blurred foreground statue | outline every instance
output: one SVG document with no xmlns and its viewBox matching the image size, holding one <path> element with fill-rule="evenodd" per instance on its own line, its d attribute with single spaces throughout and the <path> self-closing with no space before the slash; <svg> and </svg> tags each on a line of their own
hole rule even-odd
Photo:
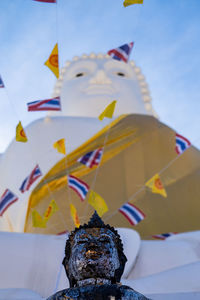
<svg viewBox="0 0 200 300">
<path fill-rule="evenodd" d="M 81 226 L 71 233 L 66 243 L 65 256 L 63 263 L 70 284 L 70 288 L 60 291 L 47 299 L 50 300 L 61 300 L 68 299 L 93 300 L 126 299 L 145 300 L 147 298 L 127 286 L 121 285 L 120 280 L 124 270 L 125 264 L 127 260 L 123 252 L 123 246 L 119 235 L 115 229 L 109 225 L 105 225 L 96 212 L 95 212 L 88 224 Z"/>
</svg>

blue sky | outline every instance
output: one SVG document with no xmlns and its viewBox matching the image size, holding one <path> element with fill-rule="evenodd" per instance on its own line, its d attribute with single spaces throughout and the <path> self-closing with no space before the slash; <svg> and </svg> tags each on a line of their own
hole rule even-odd
<svg viewBox="0 0 200 300">
<path fill-rule="evenodd" d="M 135 45 L 131 57 L 141 69 L 147 80 L 153 101 L 153 107 L 159 116 L 160 120 L 188 138 L 196 146 L 200 149 L 200 101 L 199 97 L 200 79 L 200 0 L 144 0 L 144 5 L 133 5 L 126 8 L 123 7 L 123 0 L 58 0 L 58 5 L 41 3 L 30 0 L 0 0 L 0 73 L 7 89 L 0 89 L 0 152 L 4 151 L 15 134 L 15 127 L 20 119 L 25 126 L 36 118 L 43 117 L 45 113 L 28 113 L 26 103 L 31 101 L 50 97 L 56 80 L 54 76 L 44 64 L 57 40 L 59 44 L 60 67 L 66 61 L 77 55 L 94 52 L 104 52 L 127 42 L 134 41 Z"/>
</svg>

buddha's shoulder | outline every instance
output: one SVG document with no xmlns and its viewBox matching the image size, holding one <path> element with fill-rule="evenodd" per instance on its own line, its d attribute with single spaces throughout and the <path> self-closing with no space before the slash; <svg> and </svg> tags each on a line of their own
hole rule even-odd
<svg viewBox="0 0 200 300">
<path fill-rule="evenodd" d="M 115 299 L 137 300 L 149 300 L 146 297 L 129 287 L 124 285 L 104 285 L 100 286 L 94 286 L 78 288 L 70 288 L 62 290 L 51 296 L 46 300 L 62 300 L 71 299 L 69 300 L 75 299 L 73 300 L 80 299 L 100 299 L 98 300 L 110 299 L 111 295 Z"/>
<path fill-rule="evenodd" d="M 69 290 L 71 289 L 65 289 L 57 292 L 53 295 L 46 299 L 49 300 L 63 300 L 70 299 L 70 295 Z"/>
<path fill-rule="evenodd" d="M 125 285 L 122 285 L 120 288 L 122 299 L 139 300 L 151 300 L 140 293 Z"/>
</svg>

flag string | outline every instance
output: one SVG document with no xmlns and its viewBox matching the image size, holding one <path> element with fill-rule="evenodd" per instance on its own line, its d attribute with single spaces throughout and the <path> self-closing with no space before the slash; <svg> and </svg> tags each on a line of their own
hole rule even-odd
<svg viewBox="0 0 200 300">
<path fill-rule="evenodd" d="M 172 159 L 169 163 L 158 172 L 155 172 L 155 173 L 160 175 L 161 174 L 173 164 L 177 159 L 181 157 L 181 155 L 177 155 L 176 157 Z M 128 202 L 130 202 L 130 204 L 132 200 L 140 193 L 144 190 L 146 189 L 145 183 L 140 189 L 128 198 L 129 199 L 125 201 L 122 205 Z M 111 214 L 104 219 L 106 222 L 112 218 L 112 217 L 118 213 L 118 209 L 116 210 Z M 151 178 L 153 177 L 149 178 L 149 181 Z M 188 150 L 187 148 L 186 152 Z M 147 179 L 146 183 L 148 181 Z"/>
<path fill-rule="evenodd" d="M 100 161 L 96 168 L 94 177 L 92 183 L 90 187 L 90 190 L 93 190 L 94 189 L 97 178 L 97 177 L 101 163 L 102 159 L 105 149 L 106 145 L 109 135 L 111 129 L 111 125 L 109 123 L 109 127 L 106 133 L 103 144 L 102 150 L 103 150 Z M 87 214 L 87 213 L 89 205 L 88 200 L 86 206 L 86 207 L 84 211 L 84 214 L 85 220 L 86 222 Z M 105 126 L 103 123 L 102 130 Z"/>
</svg>

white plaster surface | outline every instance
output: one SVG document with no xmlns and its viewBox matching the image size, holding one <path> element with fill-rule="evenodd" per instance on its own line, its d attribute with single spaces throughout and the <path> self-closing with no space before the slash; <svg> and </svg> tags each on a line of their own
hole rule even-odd
<svg viewBox="0 0 200 300">
<path fill-rule="evenodd" d="M 180 293 L 183 292 L 200 292 L 200 284 L 199 280 L 200 268 L 200 261 L 193 263 L 184 265 L 165 271 L 141 278 L 133 280 L 122 280 L 123 284 L 125 284 L 144 294 Z"/>
<path fill-rule="evenodd" d="M 132 270 L 128 277 L 130 279 L 134 279 L 144 277 L 151 275 L 156 274 L 163 271 L 178 267 L 185 264 L 188 264 L 200 261 L 200 231 L 195 231 L 197 232 L 187 233 L 187 238 L 178 238 L 179 234 L 177 234 L 177 239 L 168 239 L 164 241 L 142 241 L 141 244 L 140 250 L 135 267 Z"/>
</svg>

